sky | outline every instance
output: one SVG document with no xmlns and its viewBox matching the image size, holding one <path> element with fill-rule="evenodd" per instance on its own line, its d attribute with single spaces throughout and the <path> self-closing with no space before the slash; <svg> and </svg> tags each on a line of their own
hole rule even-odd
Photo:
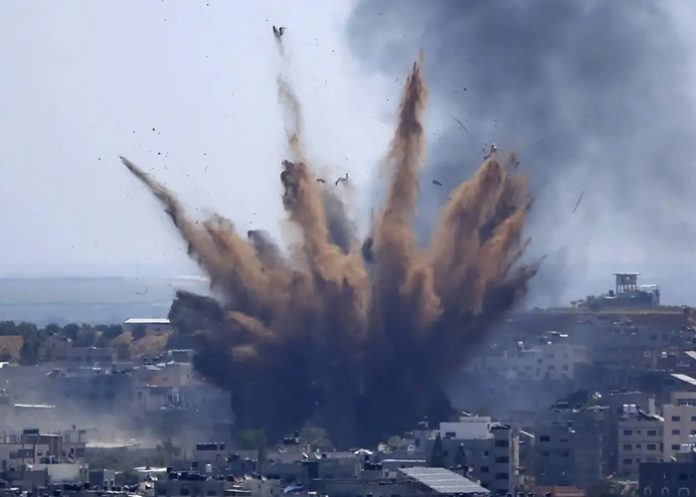
<svg viewBox="0 0 696 497">
<path fill-rule="evenodd" d="M 428 154 L 418 229 L 425 238 L 443 193 L 424 186 L 436 178 L 451 187 L 474 171 L 489 143 L 520 153 L 521 171 L 529 176 L 536 198 L 528 233 L 532 238 L 530 257 L 547 256 L 529 302 L 552 306 L 609 288 L 613 270 L 641 271 L 645 282 L 661 283 L 664 297 L 673 303 L 696 302 L 696 221 L 691 139 L 696 131 L 696 55 L 696 6 L 687 1 L 558 2 L 554 0 L 441 2 L 377 0 L 335 2 L 135 0 L 94 2 L 32 2 L 8 0 L 0 3 L 0 60 L 8 70 L 0 80 L 2 153 L 0 191 L 0 276 L 182 275 L 198 273 L 173 228 L 151 196 L 124 169 L 117 156 L 127 156 L 179 194 L 191 211 L 202 216 L 214 209 L 231 218 L 239 229 L 264 228 L 281 238 L 286 231 L 280 198 L 280 162 L 284 157 L 284 131 L 276 94 L 276 77 L 281 66 L 271 30 L 273 23 L 288 26 L 283 40 L 290 56 L 290 79 L 300 95 L 312 164 L 329 179 L 348 172 L 355 185 L 353 216 L 364 223 L 378 198 L 374 180 L 391 135 L 402 80 L 421 49 L 425 57 L 425 73 L 431 96 L 426 121 Z M 582 192 L 583 199 L 576 213 L 571 210 Z"/>
<path fill-rule="evenodd" d="M 344 27 L 353 5 L 342 2 L 314 2 L 311 8 L 293 9 L 287 2 L 213 1 L 24 2 L 12 0 L 0 3 L 0 59 L 8 70 L 0 80 L 2 153 L 0 191 L 0 230 L 5 241 L 0 249 L 0 276 L 153 275 L 191 274 L 197 271 L 172 227 L 151 196 L 122 166 L 117 156 L 127 156 L 180 194 L 187 207 L 202 216 L 214 209 L 231 218 L 240 229 L 265 228 L 278 235 L 284 230 L 279 176 L 284 148 L 284 131 L 275 88 L 280 61 L 272 33 L 272 24 L 286 25 L 285 42 L 290 58 L 290 79 L 302 99 L 307 139 L 315 167 L 331 178 L 349 171 L 359 197 L 388 142 L 391 128 L 386 116 L 394 114 L 398 99 L 392 105 L 384 99 L 390 84 L 381 74 L 362 71 L 350 51 Z"/>
</svg>

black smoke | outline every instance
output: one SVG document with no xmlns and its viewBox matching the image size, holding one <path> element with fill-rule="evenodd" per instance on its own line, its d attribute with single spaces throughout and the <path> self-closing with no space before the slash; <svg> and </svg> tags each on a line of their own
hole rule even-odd
<svg viewBox="0 0 696 497">
<path fill-rule="evenodd" d="M 519 152 L 523 172 L 532 178 L 536 201 L 530 228 L 536 252 L 549 255 L 533 288 L 540 303 L 563 304 L 589 288 L 602 292 L 611 282 L 611 271 L 632 269 L 653 275 L 669 285 L 662 295 L 678 302 L 692 295 L 675 290 L 682 264 L 689 261 L 695 231 L 691 144 L 696 131 L 692 99 L 692 45 L 677 23 L 679 3 L 650 1 L 468 0 L 421 1 L 363 0 L 356 8 L 349 23 L 349 38 L 355 53 L 369 69 L 397 78 L 407 61 L 420 49 L 424 50 L 434 111 L 428 118 L 446 126 L 441 136 L 429 136 L 428 175 L 449 187 L 468 175 L 477 163 L 471 159 L 494 143 L 499 147 Z M 421 232 L 427 233 L 431 219 L 449 188 L 421 188 Z M 575 214 L 572 209 L 584 189 L 583 198 Z"/>
</svg>

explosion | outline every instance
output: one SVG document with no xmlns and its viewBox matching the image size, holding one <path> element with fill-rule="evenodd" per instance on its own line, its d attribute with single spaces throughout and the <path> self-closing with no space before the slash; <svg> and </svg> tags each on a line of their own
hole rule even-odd
<svg viewBox="0 0 696 497">
<path fill-rule="evenodd" d="M 189 248 L 188 252 L 208 275 L 215 299 L 179 291 L 169 316 L 182 332 L 193 332 L 197 339 L 196 367 L 206 378 L 231 391 L 238 428 L 263 428 L 269 437 L 279 437 L 309 423 L 326 428 L 334 441 L 341 445 L 369 444 L 412 427 L 425 417 L 441 420 L 452 413 L 441 383 L 461 366 L 491 328 L 523 295 L 538 266 L 519 263 L 528 242 L 521 235 L 530 203 L 524 178 L 516 176 L 516 157 L 501 158 L 496 151 L 487 157 L 473 177 L 456 187 L 443 209 L 428 247 L 419 247 L 412 225 L 417 204 L 419 172 L 424 162 L 425 143 L 422 117 L 427 97 L 421 62 L 416 62 L 403 91 L 396 130 L 384 161 L 392 174 L 386 201 L 362 247 L 345 213 L 345 206 L 334 192 L 339 186 L 318 181 L 313 175 L 302 144 L 300 105 L 290 85 L 279 77 L 279 100 L 288 116 L 288 140 L 290 159 L 282 162 L 283 205 L 291 222 L 299 228 L 302 243 L 285 254 L 264 231 L 250 231 L 243 238 L 230 221 L 216 214 L 201 224 L 190 219 L 174 194 L 126 158 L 121 161 L 156 196 Z"/>
</svg>

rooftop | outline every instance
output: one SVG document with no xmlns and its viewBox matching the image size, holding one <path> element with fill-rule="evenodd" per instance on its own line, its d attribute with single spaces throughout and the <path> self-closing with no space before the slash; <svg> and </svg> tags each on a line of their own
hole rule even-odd
<svg viewBox="0 0 696 497">
<path fill-rule="evenodd" d="M 447 469 L 430 467 L 415 467 L 411 468 L 403 468 L 399 469 L 400 472 L 426 486 L 435 492 L 441 494 L 470 494 L 489 495 L 490 491 L 485 488 L 462 476 Z"/>
<path fill-rule="evenodd" d="M 167 325 L 171 324 L 169 318 L 130 318 L 123 322 L 127 325 L 150 324 L 154 324 Z"/>
<path fill-rule="evenodd" d="M 696 387 L 696 379 L 688 375 L 679 373 L 672 373 L 671 376 L 683 382 L 688 384 L 693 387 Z"/>
</svg>

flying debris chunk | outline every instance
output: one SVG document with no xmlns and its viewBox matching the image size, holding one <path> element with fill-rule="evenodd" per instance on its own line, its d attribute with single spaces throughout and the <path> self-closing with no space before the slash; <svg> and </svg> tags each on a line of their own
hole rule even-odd
<svg viewBox="0 0 696 497">
<path fill-rule="evenodd" d="M 575 213 L 581 202 L 583 198 L 585 191 L 586 190 L 582 190 L 577 201 L 573 210 L 573 214 Z"/>
<path fill-rule="evenodd" d="M 492 143 L 489 150 L 484 157 L 484 159 L 487 159 L 497 152 L 498 150 L 495 144 L 493 143 Z"/>
<path fill-rule="evenodd" d="M 273 33 L 277 40 L 280 40 L 284 33 L 286 28 L 284 26 L 276 27 L 274 24 L 273 29 Z"/>
<path fill-rule="evenodd" d="M 343 183 L 348 181 L 348 172 L 347 174 L 346 172 L 344 177 L 340 177 L 336 179 L 335 183 L 336 187 L 339 183 Z"/>
<path fill-rule="evenodd" d="M 439 186 L 443 186 L 443 185 L 440 181 L 436 180 L 432 180 L 433 185 Z"/>
<path fill-rule="evenodd" d="M 321 178 L 317 178 L 316 181 L 318 183 L 326 184 L 324 183 L 326 183 L 325 179 Z"/>
<path fill-rule="evenodd" d="M 464 125 L 462 121 L 457 118 L 453 116 L 454 117 L 452 117 L 455 122 L 457 122 L 460 127 L 465 130 L 466 133 L 470 134 L 470 132 L 466 126 Z"/>
</svg>

